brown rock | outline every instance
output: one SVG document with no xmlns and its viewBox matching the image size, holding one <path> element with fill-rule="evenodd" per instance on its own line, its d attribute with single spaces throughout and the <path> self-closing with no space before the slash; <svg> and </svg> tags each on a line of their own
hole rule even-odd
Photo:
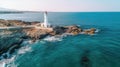
<svg viewBox="0 0 120 67">
<path fill-rule="evenodd" d="M 96 29 L 95 28 L 91 28 L 91 29 L 84 30 L 84 34 L 92 34 L 90 35 L 95 34 Z"/>
<path fill-rule="evenodd" d="M 56 35 L 56 32 L 54 31 L 50 32 L 49 34 L 53 36 Z"/>
<path fill-rule="evenodd" d="M 67 27 L 66 33 L 70 33 L 75 35 L 80 33 L 81 31 L 82 33 L 82 29 L 77 26 L 73 25 L 75 26 L 67 26 L 66 29 Z"/>
<path fill-rule="evenodd" d="M 96 29 L 95 28 L 91 28 L 90 31 L 96 31 Z"/>
<path fill-rule="evenodd" d="M 46 30 L 37 29 L 33 28 L 34 29 L 26 29 L 22 31 L 27 34 L 25 35 L 29 37 L 29 38 L 36 39 L 40 39 L 48 35 L 48 32 L 47 34 Z"/>
</svg>

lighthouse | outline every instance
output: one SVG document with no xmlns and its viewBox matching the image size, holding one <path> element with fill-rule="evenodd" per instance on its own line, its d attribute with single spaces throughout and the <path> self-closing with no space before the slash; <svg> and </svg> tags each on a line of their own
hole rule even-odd
<svg viewBox="0 0 120 67">
<path fill-rule="evenodd" d="M 44 13 L 44 27 L 46 27 L 46 28 L 50 27 L 50 23 L 49 25 L 47 15 L 48 14 L 46 10 Z"/>
</svg>

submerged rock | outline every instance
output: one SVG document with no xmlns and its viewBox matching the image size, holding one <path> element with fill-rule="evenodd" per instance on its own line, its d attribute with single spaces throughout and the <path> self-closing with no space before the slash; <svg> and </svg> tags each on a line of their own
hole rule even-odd
<svg viewBox="0 0 120 67">
<path fill-rule="evenodd" d="M 83 54 L 81 58 L 80 63 L 81 67 L 92 67 L 91 62 L 89 58 L 90 51 L 88 50 L 86 50 Z"/>
</svg>

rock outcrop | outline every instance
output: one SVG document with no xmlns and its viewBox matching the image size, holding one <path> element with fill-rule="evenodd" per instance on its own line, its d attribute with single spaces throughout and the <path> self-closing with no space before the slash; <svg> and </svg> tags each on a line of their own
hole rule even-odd
<svg viewBox="0 0 120 67">
<path fill-rule="evenodd" d="M 37 22 L 27 22 L 19 20 L 8 20 L 0 19 L 0 27 L 13 26 L 21 26 L 32 25 L 36 25 L 34 24 L 41 23 L 36 21 Z"/>
<path fill-rule="evenodd" d="M 39 39 L 41 39 L 49 35 L 52 36 L 61 35 L 65 33 L 69 33 L 73 35 L 76 35 L 80 33 L 89 34 L 95 34 L 96 29 L 94 28 L 89 29 L 85 30 L 75 25 L 71 25 L 73 26 L 60 26 L 52 27 L 52 31 L 51 28 L 35 28 L 37 27 L 33 28 L 26 29 L 12 30 L 4 30 L 1 32 L 0 30 L 0 37 L 4 35 L 5 35 L 9 36 L 8 35 L 11 37 L 6 37 L 0 38 L 0 55 L 5 52 L 6 52 L 13 46 L 15 47 L 12 49 L 19 48 L 20 46 L 20 45 L 24 39 L 29 39 L 34 41 L 32 42 L 34 42 Z M 15 26 L 24 26 L 31 25 L 35 25 L 41 22 L 26 22 L 19 20 L 0 20 L 0 27 L 4 27 Z M 13 50 L 10 51 L 13 52 Z"/>
<path fill-rule="evenodd" d="M 5 38 L 0 38 L 0 55 L 3 53 L 7 52 L 11 47 L 16 45 L 17 46 L 12 49 L 14 49 L 20 47 L 20 43 L 21 44 L 23 40 L 19 38 L 13 37 L 3 37 Z M 9 52 L 12 53 L 12 51 Z"/>
<path fill-rule="evenodd" d="M 95 28 L 91 28 L 91 29 L 84 30 L 84 34 L 88 34 L 92 35 L 95 34 L 96 29 Z"/>
<path fill-rule="evenodd" d="M 54 35 L 60 35 L 64 33 L 69 33 L 75 35 L 76 35 L 82 32 L 85 34 L 94 34 L 96 30 L 95 28 L 91 28 L 91 29 L 84 30 L 81 28 L 75 25 L 71 25 L 73 26 L 57 26 L 53 28 L 53 31 L 47 32 L 50 30 L 46 31 L 47 30 L 32 29 L 26 30 L 25 33 L 28 32 L 26 33 L 32 37 L 39 38 L 38 34 L 39 35 L 47 34 Z M 1 19 L 0 22 L 0 27 L 13 26 L 23 26 L 32 25 L 36 25 L 41 22 L 27 22 L 19 20 L 7 20 Z"/>
<path fill-rule="evenodd" d="M 54 31 L 49 34 L 53 35 L 62 35 L 64 33 L 69 33 L 73 35 L 76 35 L 82 32 L 82 29 L 77 26 L 73 25 L 74 26 L 66 26 L 62 27 L 58 26 L 54 28 Z"/>
<path fill-rule="evenodd" d="M 67 27 L 66 33 L 70 33 L 74 35 L 76 35 L 82 32 L 82 29 L 77 26 L 73 25 L 74 26 L 67 26 L 66 29 Z"/>
<path fill-rule="evenodd" d="M 57 26 L 53 28 L 53 31 L 48 34 L 55 36 L 53 35 L 61 35 L 66 32 L 66 28 L 64 27 Z"/>
<path fill-rule="evenodd" d="M 26 29 L 22 31 L 26 34 L 26 35 L 28 38 L 35 39 L 35 40 L 44 38 L 45 37 L 49 34 L 48 33 L 46 30 L 37 29 L 33 28 L 34 29 Z"/>
</svg>

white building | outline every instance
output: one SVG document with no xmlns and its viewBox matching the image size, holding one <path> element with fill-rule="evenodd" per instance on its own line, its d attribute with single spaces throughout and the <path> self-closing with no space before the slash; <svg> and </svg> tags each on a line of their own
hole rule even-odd
<svg viewBox="0 0 120 67">
<path fill-rule="evenodd" d="M 37 24 L 37 26 L 39 26 L 45 28 L 50 28 L 51 26 L 49 22 L 48 21 L 47 14 L 49 13 L 45 12 L 44 13 L 44 22 L 42 23 Z"/>
<path fill-rule="evenodd" d="M 39 25 L 42 27 L 49 28 L 51 26 L 49 22 L 48 23 L 47 12 L 44 12 L 44 22 Z"/>
</svg>

